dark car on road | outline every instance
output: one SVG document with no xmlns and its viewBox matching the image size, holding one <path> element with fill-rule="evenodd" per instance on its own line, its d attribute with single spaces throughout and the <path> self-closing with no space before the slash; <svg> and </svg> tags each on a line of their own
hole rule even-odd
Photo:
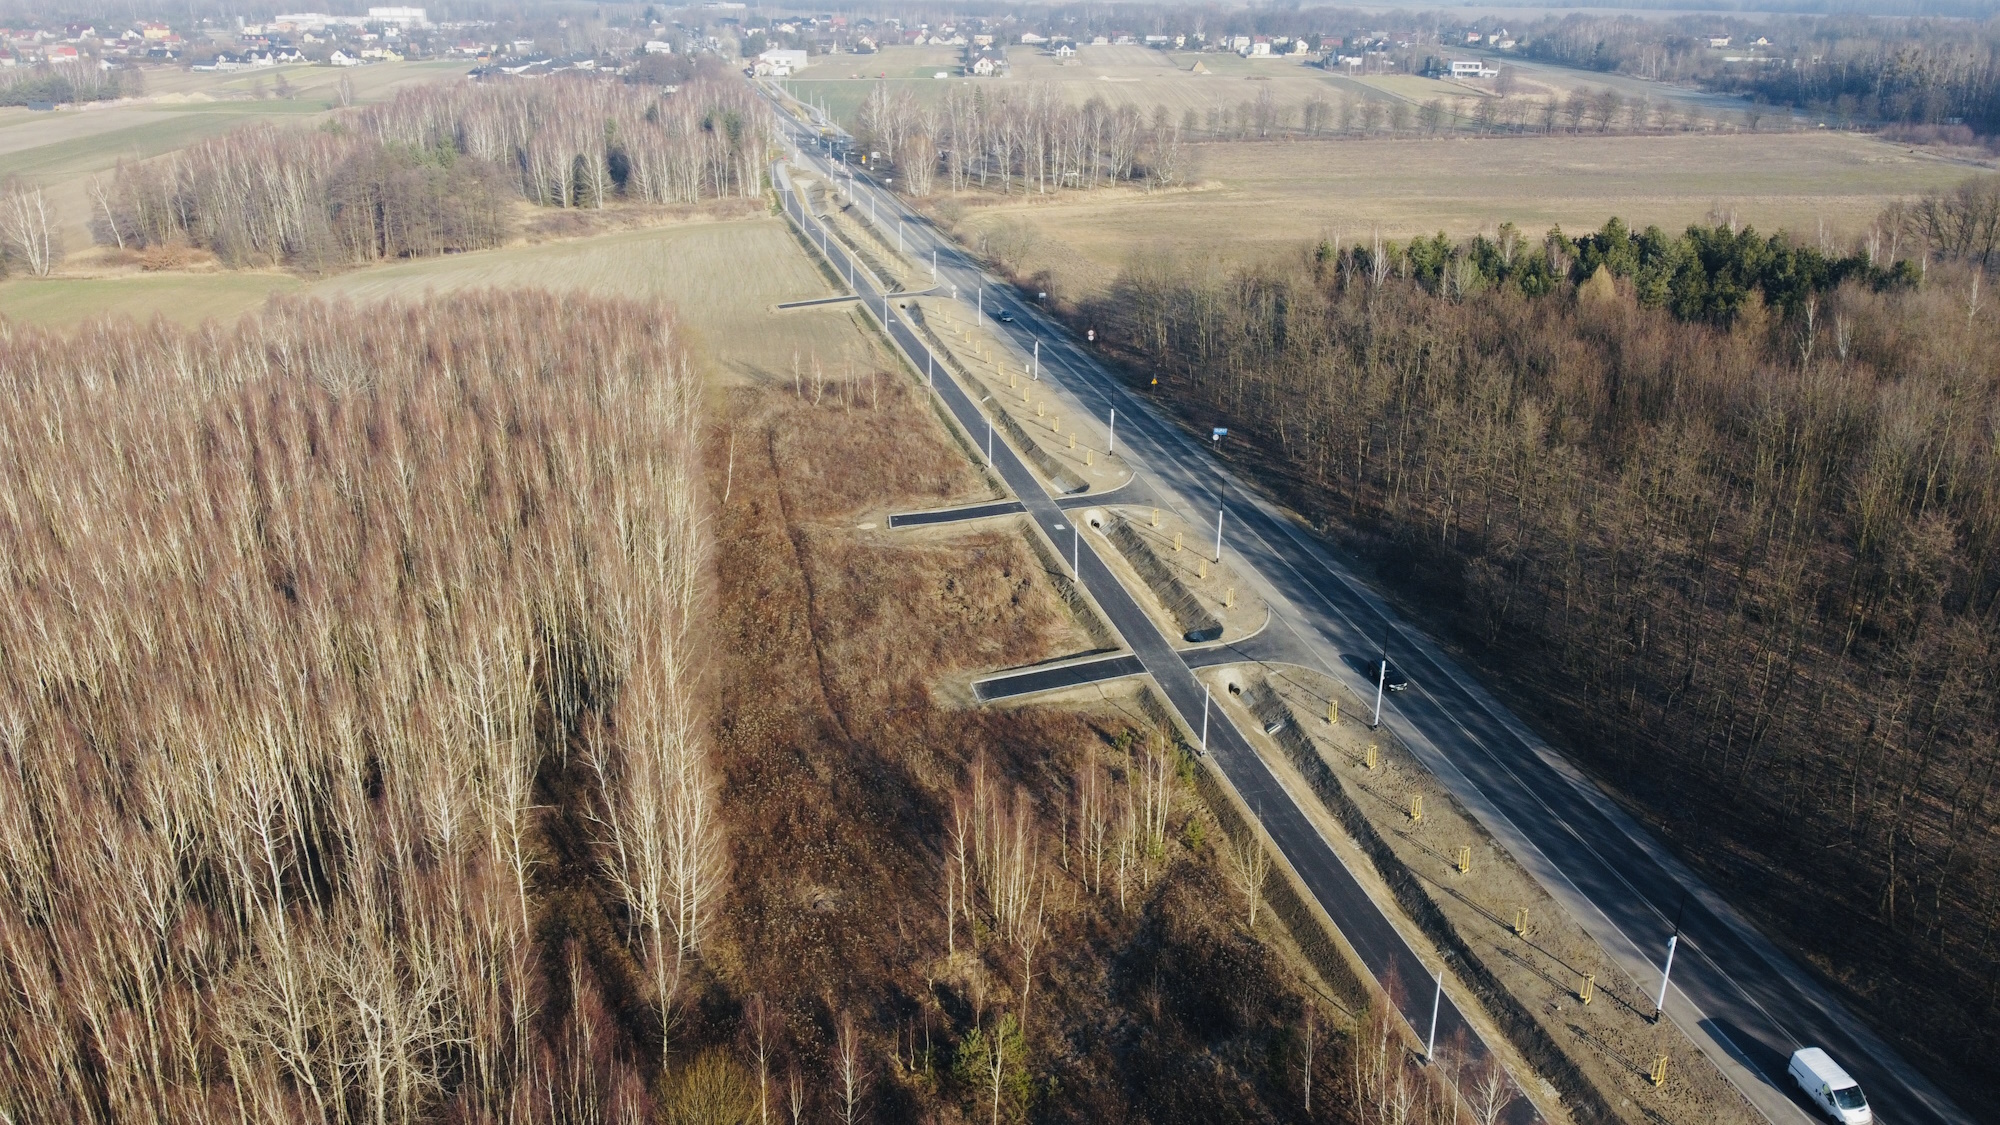
<svg viewBox="0 0 2000 1125">
<path fill-rule="evenodd" d="M 1407 677 L 1393 662 L 1386 662 L 1382 658 L 1370 658 L 1349 654 L 1342 657 L 1343 661 L 1358 674 L 1364 677 L 1371 686 L 1380 682 L 1382 687 L 1391 692 L 1403 691 L 1411 685 Z M 1386 675 L 1382 667 L 1386 663 Z"/>
<path fill-rule="evenodd" d="M 1010 311 L 1002 309 L 996 312 L 996 318 L 1003 323 L 1012 323 L 1016 320 L 1014 314 Z"/>
</svg>

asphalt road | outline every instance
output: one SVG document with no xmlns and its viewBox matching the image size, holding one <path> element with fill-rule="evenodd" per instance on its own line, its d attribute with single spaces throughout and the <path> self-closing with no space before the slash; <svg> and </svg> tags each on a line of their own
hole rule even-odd
<svg viewBox="0 0 2000 1125">
<path fill-rule="evenodd" d="M 1043 668 L 1020 669 L 975 682 L 973 686 L 975 695 L 982 703 L 1143 674 L 1146 669 L 1135 655 L 1121 654 Z"/>
<path fill-rule="evenodd" d="M 899 217 L 914 261 L 935 250 L 941 284 L 953 284 L 969 305 L 983 289 L 985 309 L 1007 307 L 1017 319 L 991 327 L 1025 353 L 1039 339 L 1042 374 L 1100 417 L 1116 407 L 1122 456 L 1162 504 L 1213 526 L 1219 510 L 1233 564 L 1319 655 L 1322 669 L 1364 692 L 1372 690 L 1340 664 L 1338 653 L 1376 654 L 1385 642 L 1414 685 L 1385 706 L 1385 720 L 1478 818 L 1627 971 L 1635 989 L 1654 992 L 1667 939 L 1679 919 L 1681 937 L 1665 1014 L 1710 1056 L 1769 1120 L 1791 1124 L 1815 1119 L 1784 1073 L 1786 1059 L 1800 1045 L 1821 1045 L 1861 1081 L 1881 1122 L 1969 1123 L 1973 1120 L 1851 1012 L 1420 633 L 1407 627 L 1333 554 L 1239 482 L 1202 444 L 1177 428 L 1093 359 L 1080 341 L 978 265 L 921 217 L 861 176 L 849 185 L 854 197 L 875 196 L 877 212 L 892 225 Z M 1133 646 L 1184 718 L 1196 705 L 1185 663 Z M 1261 768 L 1232 729 L 1216 756 L 1249 801 Z M 1085 562 L 1086 577 L 1101 603 L 1115 597 L 1106 572 Z M 1113 621 L 1128 638 L 1156 634 L 1149 623 Z M 1031 478 L 1007 483 L 1025 498 L 1043 493 Z M 1260 790 L 1271 811 L 1290 802 Z M 1329 911 L 1346 931 L 1349 921 L 1329 903 Z M 1429 975 L 1398 968 L 1405 982 Z M 800 131 L 796 142 L 810 149 L 813 138 Z"/>
<path fill-rule="evenodd" d="M 1207 754 L 1259 820 L 1280 855 L 1332 919 L 1376 980 L 1402 982 L 1391 996 L 1420 1039 L 1433 1034 L 1437 1043 L 1463 1043 L 1465 1065 L 1478 1067 L 1491 1053 L 1447 991 L 1435 997 L 1426 985 L 1437 971 L 1412 949 L 1220 708 L 1212 708 L 1205 688 L 1166 637 L 1099 557 L 1097 532 L 1084 537 L 1052 495 L 1003 438 L 992 444 L 991 466 L 1062 557 L 1076 560 L 1079 582 L 1190 730 L 1199 732 Z M 882 285 L 849 256 L 838 239 L 827 235 L 791 187 L 782 164 L 773 170 L 783 206 L 852 286 L 883 327 L 919 371 L 935 370 L 933 389 L 967 434 L 979 436 L 987 429 L 986 418 L 943 363 L 925 363 L 926 346 L 905 320 L 894 314 Z M 1545 1119 L 1525 1096 L 1510 1107 L 1504 1119 L 1512 1125 L 1530 1125 Z"/>
<path fill-rule="evenodd" d="M 1009 500 L 956 508 L 893 514 L 888 518 L 888 527 L 896 529 L 981 519 L 995 516 L 1020 513 L 1024 510 L 1021 502 Z"/>
</svg>

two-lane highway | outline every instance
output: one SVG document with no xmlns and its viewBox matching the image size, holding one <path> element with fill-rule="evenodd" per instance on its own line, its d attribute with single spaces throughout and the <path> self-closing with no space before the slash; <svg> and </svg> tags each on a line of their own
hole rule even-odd
<svg viewBox="0 0 2000 1125">
<path fill-rule="evenodd" d="M 1406 626 L 1321 543 L 1236 479 L 1224 464 L 1099 364 L 1069 332 L 982 269 L 925 220 L 862 175 L 847 184 L 854 199 L 871 199 L 878 223 L 898 225 L 915 261 L 936 254 L 940 284 L 956 285 L 965 301 L 1013 312 L 1014 322 L 988 325 L 1026 356 L 1038 341 L 1041 373 L 1102 421 L 1116 408 L 1121 455 L 1163 504 L 1213 526 L 1219 514 L 1232 564 L 1319 655 L 1325 671 L 1369 692 L 1337 657 L 1341 652 L 1374 656 L 1386 639 L 1416 686 L 1394 702 L 1384 718 L 1469 809 L 1630 974 L 1632 987 L 1651 995 L 1675 919 L 1682 935 L 1665 1013 L 1729 1075 L 1768 1119 L 1789 1124 L 1810 1119 L 1784 1075 L 1785 1059 L 1798 1045 L 1822 1045 L 1859 1077 L 1884 1122 L 1968 1123 L 1972 1119 L 1637 824 L 1420 633 Z M 1186 717 L 1190 687 L 1169 666 L 1163 675 L 1140 653 L 1176 708 Z M 1087 584 L 1105 601 L 1105 578 L 1085 564 Z M 810 151 L 814 136 L 790 121 L 799 145 Z M 1233 781 L 1249 764 L 1230 758 L 1223 762 Z"/>
</svg>

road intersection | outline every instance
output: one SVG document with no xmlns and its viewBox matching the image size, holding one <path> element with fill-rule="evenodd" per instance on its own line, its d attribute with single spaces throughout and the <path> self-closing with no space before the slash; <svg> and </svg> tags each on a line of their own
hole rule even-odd
<svg viewBox="0 0 2000 1125">
<path fill-rule="evenodd" d="M 1326 546 L 1237 479 L 1214 455 L 1125 386 L 1065 329 L 984 270 L 892 193 L 815 153 L 819 131 L 786 114 L 778 112 L 800 166 L 845 179 L 848 195 L 899 232 L 914 260 L 936 255 L 939 285 L 956 286 L 963 302 L 1012 311 L 1014 320 L 987 326 L 1024 356 L 1037 348 L 1041 376 L 1101 420 L 1116 408 L 1122 456 L 1157 503 L 1213 528 L 1220 519 L 1231 560 L 1323 673 L 1369 693 L 1338 656 L 1377 653 L 1386 643 L 1415 684 L 1384 711 L 1383 721 L 1636 981 L 1656 986 L 1668 936 L 1678 922 L 1680 949 L 1664 1013 L 1709 1056 L 1767 1119 L 1788 1125 L 1813 1120 L 1784 1077 L 1785 1060 L 1798 1045 L 1824 1046 L 1861 1080 L 1882 1122 L 1968 1123 L 1973 1120 L 1737 913 L 1638 824 L 1352 574 Z M 1429 981 L 1434 972 L 1369 899 L 1240 733 L 1225 720 L 1211 725 L 1209 747 L 1217 766 L 1258 816 L 1274 844 L 1378 980 Z M 994 469 L 1064 559 L 1078 558 L 1079 579 L 1183 721 L 1194 730 L 1207 707 L 1191 654 L 1176 651 L 1065 513 L 1079 498 L 1057 498 L 1002 441 L 994 446 Z M 918 370 L 925 370 L 925 344 L 882 295 L 888 290 L 823 232 L 818 244 Z M 977 404 L 951 378 L 939 376 L 935 390 L 968 435 L 980 435 L 986 424 Z M 787 212 L 808 231 L 821 222 L 803 208 L 782 167 L 776 173 Z M 1421 1038 L 1430 1017 L 1430 991 L 1401 1005 Z M 1439 1023 L 1477 1038 L 1448 996 Z"/>
</svg>

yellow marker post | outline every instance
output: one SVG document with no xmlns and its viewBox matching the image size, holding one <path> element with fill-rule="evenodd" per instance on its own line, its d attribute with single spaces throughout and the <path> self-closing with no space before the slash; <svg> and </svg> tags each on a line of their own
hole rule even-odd
<svg viewBox="0 0 2000 1125">
<path fill-rule="evenodd" d="M 1073 450 L 1075 449 L 1076 441 L 1074 432 L 1072 432 L 1069 437 L 1068 444 L 1068 449 Z"/>
<path fill-rule="evenodd" d="M 1657 1087 L 1663 1086 L 1666 1079 L 1669 1062 L 1669 1056 L 1661 1055 L 1654 1060 L 1649 1077 L 1653 1085 Z"/>
<path fill-rule="evenodd" d="M 1339 707 L 1338 700 L 1336 699 L 1329 703 L 1328 715 L 1327 722 L 1331 725 L 1338 725 L 1339 721 Z"/>
<path fill-rule="evenodd" d="M 1224 602 L 1225 608 L 1232 608 L 1234 600 L 1234 588 L 1230 587 L 1226 589 Z"/>
<path fill-rule="evenodd" d="M 1182 550 L 1182 534 L 1176 531 L 1174 538 L 1174 549 L 1177 553 Z"/>
<path fill-rule="evenodd" d="M 1529 933 L 1529 910 L 1525 907 L 1519 907 L 1516 912 L 1512 929 L 1517 935 L 1525 938 Z"/>
<path fill-rule="evenodd" d="M 1151 518 L 1151 526 L 1156 529 L 1160 526 L 1159 519 L 1159 509 L 1153 507 Z"/>
<path fill-rule="evenodd" d="M 1366 768 L 1372 771 L 1377 768 L 1379 763 L 1378 748 L 1377 744 L 1370 744 L 1365 754 L 1365 762 Z"/>
<path fill-rule="evenodd" d="M 1197 577 L 1204 580 L 1207 576 L 1206 572 L 1207 564 L 1207 559 L 1198 559 Z"/>
<path fill-rule="evenodd" d="M 1412 794 L 1410 798 L 1409 813 L 1410 820 L 1414 824 L 1421 824 L 1423 817 L 1423 798 L 1421 794 Z"/>
<path fill-rule="evenodd" d="M 1085 454 L 1085 462 L 1086 466 L 1093 465 L 1093 460 L 1092 451 L 1086 449 Z"/>
<path fill-rule="evenodd" d="M 1594 987 L 1595 977 L 1594 973 L 1584 975 L 1583 983 L 1578 993 L 1578 997 L 1582 1004 L 1587 1005 L 1591 1003 L 1594 996 Z"/>
<path fill-rule="evenodd" d="M 1471 850 L 1469 846 L 1461 846 L 1458 850 L 1456 862 L 1456 869 L 1461 874 L 1469 874 L 1471 863 Z"/>
</svg>

